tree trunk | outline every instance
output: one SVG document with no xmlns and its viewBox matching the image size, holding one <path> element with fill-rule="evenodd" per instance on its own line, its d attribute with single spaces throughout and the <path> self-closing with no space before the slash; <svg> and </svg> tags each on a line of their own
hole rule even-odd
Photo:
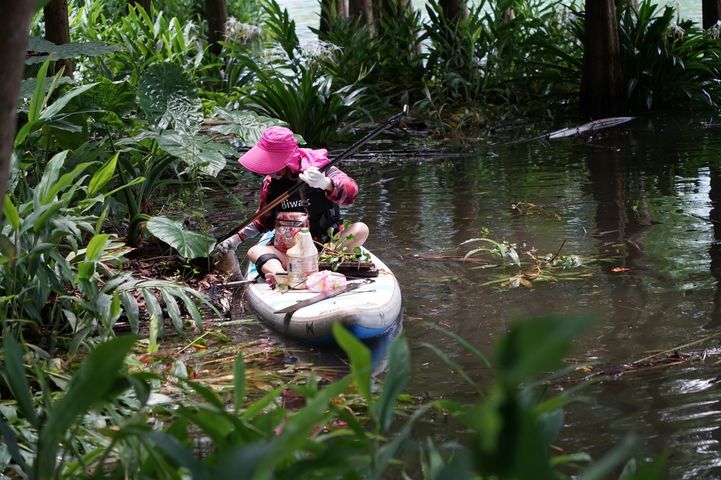
<svg viewBox="0 0 721 480">
<path fill-rule="evenodd" d="M 321 0 L 321 9 L 319 29 L 322 35 L 330 32 L 330 25 L 331 11 L 336 16 L 347 20 L 351 15 L 351 10 L 357 10 L 357 6 L 354 2 L 356 0 Z"/>
<path fill-rule="evenodd" d="M 226 0 L 205 0 L 206 13 L 206 17 L 208 28 L 208 40 L 210 52 L 217 55 L 221 52 L 222 48 L 221 41 L 225 40 L 225 25 L 228 17 Z"/>
<path fill-rule="evenodd" d="M 364 24 L 373 24 L 374 19 L 373 10 L 373 4 L 372 0 L 349 0 L 349 16 L 356 18 L 362 18 Z"/>
<path fill-rule="evenodd" d="M 702 24 L 704 29 L 706 30 L 716 25 L 721 18 L 721 0 L 702 0 Z"/>
<path fill-rule="evenodd" d="M 468 12 L 466 2 L 466 0 L 440 0 L 439 4 L 445 17 L 450 20 L 454 20 L 463 18 L 467 18 Z"/>
<path fill-rule="evenodd" d="M 129 4 L 134 4 L 141 7 L 147 12 L 149 13 L 151 9 L 151 0 L 129 0 Z"/>
<path fill-rule="evenodd" d="M 346 19 L 349 17 L 349 0 L 336 0 L 337 14 L 338 12 L 339 17 Z"/>
<path fill-rule="evenodd" d="M 583 113 L 593 118 L 597 118 L 622 113 L 625 109 L 625 100 L 618 33 L 614 0 L 585 0 L 585 36 L 583 62 L 583 71 L 581 85 L 581 109 Z"/>
<path fill-rule="evenodd" d="M 17 103 L 24 68 L 29 34 L 29 24 L 35 9 L 35 1 L 24 0 L 7 2 L 0 17 L 0 31 L 4 33 L 0 37 L 0 83 L 0 201 L 4 199 L 7 188 L 12 150 L 15 136 Z M 0 221 L 2 218 L 2 209 L 0 209 Z"/>
<path fill-rule="evenodd" d="M 45 28 L 45 39 L 57 45 L 70 43 L 70 39 L 68 15 L 67 0 L 50 0 L 44 8 Z M 57 61 L 55 66 L 57 70 L 64 67 L 64 75 L 72 78 L 73 70 L 72 61 L 65 59 Z"/>
</svg>

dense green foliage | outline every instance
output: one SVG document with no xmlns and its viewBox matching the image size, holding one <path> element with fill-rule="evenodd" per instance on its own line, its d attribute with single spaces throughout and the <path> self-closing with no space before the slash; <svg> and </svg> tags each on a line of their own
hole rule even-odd
<svg viewBox="0 0 721 480">
<path fill-rule="evenodd" d="M 376 478 L 397 472 L 413 428 L 432 410 L 448 412 L 468 434 L 466 443 L 436 446 L 432 440 L 413 445 L 417 461 L 407 471 L 429 478 L 524 478 L 533 473 L 552 478 L 576 472 L 587 456 L 550 457 L 549 447 L 563 420 L 559 408 L 569 396 L 548 397 L 534 377 L 558 366 L 576 324 L 550 318 L 515 328 L 497 347 L 493 384 L 487 393 L 442 352 L 438 353 L 478 396 L 467 403 L 441 402 L 418 405 L 402 420 L 396 416 L 396 402 L 409 377 L 407 345 L 401 339 L 391 348 L 389 373 L 379 396 L 371 390 L 368 350 L 338 328 L 337 338 L 351 359 L 352 374 L 322 388 L 311 378 L 293 390 L 306 402 L 297 412 L 279 405 L 279 388 L 260 399 L 246 400 L 242 358 L 237 362 L 235 408 L 228 411 L 223 397 L 182 377 L 174 380 L 191 401 L 165 408 L 149 404 L 150 392 L 158 389 L 159 376 L 139 372 L 133 357 L 134 337 L 113 338 L 120 320 L 135 334 L 148 331 L 151 352 L 168 324 L 179 332 L 202 327 L 201 307 L 214 311 L 207 297 L 179 282 L 141 278 L 124 268 L 131 248 L 161 245 L 186 261 L 206 257 L 216 242 L 204 224 L 194 233 L 179 219 L 158 213 L 157 197 L 171 187 L 187 187 L 201 204 L 205 185 L 216 181 L 240 146 L 251 145 L 267 125 L 286 124 L 312 146 L 330 146 L 356 132 L 365 121 L 410 102 L 415 116 L 440 129 L 476 129 L 500 118 L 533 114 L 556 115 L 575 105 L 580 81 L 584 28 L 578 5 L 536 0 L 479 1 L 463 19 L 446 19 L 437 0 L 429 1 L 426 19 L 399 1 L 389 1 L 373 26 L 327 14 L 329 27 L 320 46 L 300 45 L 292 18 L 273 1 L 229 1 L 228 35 L 219 56 L 208 53 L 202 3 L 194 0 L 155 1 L 149 13 L 126 1 L 70 0 L 70 45 L 54 45 L 42 39 L 41 15 L 33 27 L 18 113 L 18 126 L 0 237 L 0 306 L 4 343 L 0 387 L 3 402 L 0 412 L 0 466 L 4 473 L 17 467 L 32 478 L 120 477 L 217 478 L 247 476 Z M 645 0 L 636 11 L 623 1 L 618 18 L 628 100 L 634 112 L 688 100 L 716 108 L 721 63 L 719 39 L 689 22 L 675 20 L 673 7 L 659 8 Z M 363 420 L 340 405 L 352 382 L 365 407 Z M 75 375 L 57 369 L 58 356 L 88 354 Z M 622 455 L 615 454 L 590 472 L 601 479 Z M 56 59 L 73 60 L 73 79 L 54 69 Z M 198 435 L 210 444 L 206 457 L 191 449 Z M 472 356 L 484 358 L 475 348 L 457 339 Z M 332 418 L 346 423 L 348 428 L 330 429 Z"/>
<path fill-rule="evenodd" d="M 13 465 L 34 478 L 196 478 L 381 478 L 401 475 L 401 470 L 417 478 L 565 478 L 564 472 L 579 474 L 584 478 L 605 478 L 629 457 L 632 441 L 628 439 L 593 466 L 587 454 L 552 455 L 550 447 L 564 422 L 562 407 L 573 399 L 573 390 L 551 396 L 536 375 L 560 366 L 572 336 L 580 331 L 586 322 L 567 318 L 542 318 L 516 325 L 498 344 L 493 359 L 494 380 L 486 394 L 455 362 L 427 343 L 459 375 L 466 380 L 477 397 L 465 402 L 439 401 L 405 407 L 406 416 L 396 416 L 396 405 L 411 374 L 408 343 L 401 336 L 390 345 L 387 376 L 378 392 L 372 388 L 370 351 L 337 324 L 333 333 L 351 361 L 351 373 L 321 388 L 312 375 L 302 384 L 288 386 L 303 400 L 297 410 L 281 406 L 282 386 L 255 400 L 247 399 L 244 358 L 240 354 L 233 365 L 234 394 L 228 407 L 226 400 L 206 387 L 181 376 L 173 380 L 189 399 L 154 406 L 149 400 L 156 389 L 155 376 L 129 369 L 135 337 L 121 337 L 96 347 L 83 362 L 76 376 L 56 393 L 45 383 L 41 368 L 25 369 L 22 348 L 11 335 L 5 335 L 5 356 L 1 366 L 2 388 L 13 392 L 18 404 L 4 407 L 0 428 L 5 441 L 0 450 L 3 470 Z M 448 412 L 467 433 L 465 442 L 437 446 L 431 438 L 413 440 L 414 427 L 429 421 L 433 412 Z M 657 478 L 663 463 L 628 465 L 623 479 Z M 466 353 L 485 366 L 492 366 L 482 353 L 453 333 L 442 332 L 456 340 Z M 92 421 L 104 423 L 103 435 L 93 434 Z M 355 395 L 365 407 L 361 410 L 348 402 Z M 415 462 L 398 463 L 402 458 L 417 458 Z M 42 392 L 33 393 L 38 384 Z"/>
<path fill-rule="evenodd" d="M 637 12 L 627 7 L 619 12 L 619 30 L 624 62 L 623 66 L 627 81 L 627 94 L 631 107 L 641 110 L 650 110 L 656 106 L 675 105 L 686 100 L 693 100 L 700 104 L 706 104 L 717 108 L 721 85 L 718 78 L 721 73 L 721 45 L 713 32 L 707 33 L 690 21 L 676 21 L 676 13 L 672 7 L 666 6 L 658 14 L 659 6 L 644 0 Z"/>
</svg>

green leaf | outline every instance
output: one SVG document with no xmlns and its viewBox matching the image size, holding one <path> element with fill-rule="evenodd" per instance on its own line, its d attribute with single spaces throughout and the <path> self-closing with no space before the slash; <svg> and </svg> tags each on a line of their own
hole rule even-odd
<svg viewBox="0 0 721 480">
<path fill-rule="evenodd" d="M 187 259 L 191 259 L 201 257 L 207 257 L 209 253 L 215 245 L 215 241 L 212 237 L 191 231 L 184 230 L 181 222 L 177 222 L 164 217 L 151 217 L 147 222 L 147 229 L 156 237 L 176 249 L 180 255 Z"/>
<path fill-rule="evenodd" d="M 36 83 L 34 92 L 29 105 L 28 116 L 28 123 L 32 123 L 39 119 L 40 113 L 44 105 L 45 95 L 45 81 L 50 63 L 50 59 L 47 59 L 40 68 L 36 77 Z"/>
<path fill-rule="evenodd" d="M 599 460 L 580 474 L 579 478 L 585 480 L 600 480 L 608 478 L 611 473 L 623 462 L 628 458 L 634 445 L 636 444 L 636 437 L 632 435 L 627 435 Z"/>
<path fill-rule="evenodd" d="M 632 458 L 626 465 L 619 478 L 619 480 L 655 480 L 668 478 L 668 471 L 667 467 L 668 457 L 665 455 L 648 462 L 642 462 L 639 466 L 637 461 Z"/>
<path fill-rule="evenodd" d="M 88 196 L 93 196 L 94 194 L 99 192 L 106 186 L 113 176 L 116 168 L 119 153 L 114 154 L 110 160 L 93 175 L 88 185 Z"/>
<path fill-rule="evenodd" d="M 149 123 L 162 130 L 173 127 L 178 131 L 194 134 L 198 131 L 203 120 L 202 105 L 192 82 L 182 67 L 176 64 L 167 62 L 153 64 L 145 70 L 138 83 L 138 96 L 139 104 L 146 114 Z"/>
<path fill-rule="evenodd" d="M 514 325 L 509 333 L 497 344 L 495 353 L 498 378 L 508 385 L 519 385 L 538 373 L 555 369 L 561 366 L 561 360 L 568 352 L 571 340 L 591 323 L 589 317 L 560 317 L 550 316 L 532 319 Z"/>
<path fill-rule="evenodd" d="M 11 241 L 6 235 L 0 233 L 0 252 L 1 254 L 0 259 L 8 264 L 11 269 L 14 265 L 17 258 L 17 248 L 16 244 Z"/>
<path fill-rule="evenodd" d="M 272 453 L 272 445 L 266 441 L 262 443 L 252 443 L 240 446 L 237 446 L 219 458 L 211 475 L 214 480 L 228 480 L 247 479 L 264 478 L 255 474 L 262 461 L 267 459 Z M 269 474 L 266 478 L 272 478 Z"/>
<path fill-rule="evenodd" d="M 148 314 L 151 317 L 156 316 L 156 336 L 162 337 L 164 332 L 164 327 L 163 323 L 164 319 L 163 312 L 159 302 L 153 292 L 146 288 L 142 288 L 141 293 L 145 301 Z"/>
<path fill-rule="evenodd" d="M 124 310 L 131 328 L 131 331 L 136 334 L 138 333 L 139 325 L 139 307 L 137 302 L 134 296 L 130 292 L 126 291 L 122 291 L 120 294 L 120 299 L 123 305 Z"/>
<path fill-rule="evenodd" d="M 310 399 L 304 407 L 287 420 L 280 435 L 276 436 L 271 442 L 271 450 L 258 467 L 259 477 L 268 478 L 276 465 L 294 457 L 301 445 L 306 442 L 313 429 L 329 416 L 328 406 L 332 399 L 341 394 L 350 384 L 350 378 L 346 377 L 327 386 Z"/>
<path fill-rule="evenodd" d="M 85 84 L 73 89 L 58 99 L 42 112 L 39 118 L 42 120 L 51 120 L 74 98 L 93 88 L 98 83 L 91 83 L 89 84 Z"/>
<path fill-rule="evenodd" d="M 276 401 L 285 387 L 277 387 L 267 393 L 262 397 L 251 404 L 245 411 L 242 416 L 243 420 L 250 421 L 258 414 L 265 410 L 268 406 Z"/>
<path fill-rule="evenodd" d="M 53 478 L 56 465 L 59 443 L 73 428 L 74 423 L 92 407 L 106 396 L 120 376 L 120 371 L 128 354 L 135 344 L 136 336 L 125 336 L 116 338 L 100 345 L 90 352 L 73 378 L 65 395 L 53 404 L 48 416 L 47 421 L 39 434 L 37 457 L 38 473 L 38 478 Z"/>
<path fill-rule="evenodd" d="M 206 139 L 177 133 L 160 135 L 156 137 L 159 148 L 172 156 L 181 160 L 190 167 L 210 176 L 215 177 L 226 166 L 226 155 L 235 155 L 235 152 L 229 146 L 211 141 Z"/>
<path fill-rule="evenodd" d="M 110 191 L 105 194 L 105 197 L 109 197 L 114 194 L 120 191 L 135 185 L 143 183 L 145 181 L 145 177 L 139 177 L 134 179 L 128 183 L 120 186 Z"/>
<path fill-rule="evenodd" d="M 4 199 L 3 212 L 4 216 L 11 227 L 16 231 L 20 229 L 21 221 L 18 212 L 9 195 L 5 195 Z"/>
<path fill-rule="evenodd" d="M 176 300 L 166 289 L 160 289 L 161 295 L 165 304 L 166 310 L 172 322 L 174 327 L 178 333 L 182 333 L 183 329 L 183 322 L 181 316 L 180 310 Z"/>
<path fill-rule="evenodd" d="M 202 316 L 199 311 L 194 301 L 181 289 L 179 289 L 172 291 L 175 295 L 183 300 L 186 308 L 190 314 L 197 328 L 202 329 L 203 323 Z"/>
<path fill-rule="evenodd" d="M 249 111 L 233 111 L 220 108 L 217 108 L 214 114 L 215 117 L 218 117 L 226 123 L 212 127 L 211 131 L 217 132 L 226 135 L 232 135 L 238 137 L 245 145 L 254 145 L 259 139 L 263 132 L 267 127 L 280 125 L 278 120 Z"/>
<path fill-rule="evenodd" d="M 371 478 L 383 478 L 383 473 L 393 458 L 395 458 L 396 454 L 411 433 L 414 425 L 417 420 L 424 415 L 431 406 L 431 404 L 426 404 L 416 410 L 404 424 L 400 431 L 396 435 L 392 441 L 387 443 L 380 448 L 373 466 L 373 474 Z"/>
<path fill-rule="evenodd" d="M 109 322 L 112 327 L 120 316 L 122 312 L 119 296 L 117 292 L 113 292 L 109 312 Z"/>
<path fill-rule="evenodd" d="M 370 385 L 372 369 L 371 355 L 369 349 L 349 333 L 341 324 L 336 322 L 332 328 L 333 334 L 336 340 L 348 356 L 351 362 L 351 370 L 359 392 L 364 397 L 370 409 L 372 405 L 372 399 L 370 389 Z"/>
<path fill-rule="evenodd" d="M 80 174 L 88 168 L 89 163 L 80 163 L 72 171 L 63 175 L 54 183 L 41 200 L 41 204 L 47 204 L 55 200 L 57 194 L 71 185 Z"/>
<path fill-rule="evenodd" d="M 374 415 L 379 425 L 382 432 L 388 431 L 393 418 L 395 405 L 398 396 L 402 391 L 410 378 L 411 374 L 410 361 L 410 352 L 408 345 L 403 336 L 399 336 L 392 343 L 389 350 L 389 363 L 388 372 L 384 381 L 383 390 L 379 400 L 374 407 Z"/>
<path fill-rule="evenodd" d="M 237 357 L 234 364 L 233 375 L 234 373 L 234 404 L 235 412 L 238 413 L 243 404 L 245 399 L 245 369 L 244 358 L 241 352 Z"/>
<path fill-rule="evenodd" d="M 30 37 L 28 43 L 28 50 L 40 53 L 46 53 L 50 56 L 43 56 L 37 55 L 29 57 L 25 62 L 28 65 L 39 63 L 43 61 L 50 60 L 54 61 L 63 59 L 76 58 L 82 56 L 90 57 L 99 56 L 114 52 L 120 50 L 120 47 L 113 45 L 108 45 L 102 42 L 87 42 L 77 43 L 55 44 L 40 37 Z"/>
<path fill-rule="evenodd" d="M 98 234 L 93 236 L 93 237 L 86 247 L 86 251 L 85 256 L 87 260 L 92 261 L 97 260 L 108 243 L 109 234 Z"/>
<path fill-rule="evenodd" d="M 21 411 L 25 417 L 33 426 L 38 427 L 39 420 L 36 414 L 30 388 L 27 379 L 23 358 L 23 351 L 16 339 L 7 329 L 4 333 L 5 365 L 5 369 L 7 373 L 7 381 L 14 397 Z"/>
<path fill-rule="evenodd" d="M 154 313 L 150 315 L 149 328 L 149 341 L 147 351 L 148 353 L 152 354 L 158 351 L 159 320 L 157 315 Z"/>
<path fill-rule="evenodd" d="M 57 182 L 62 168 L 69 151 L 65 150 L 53 156 L 46 166 L 41 179 L 34 191 L 34 200 L 37 206 L 48 202 L 42 201 L 49 197 L 49 193 Z"/>
<path fill-rule="evenodd" d="M 14 461 L 22 470 L 25 475 L 29 478 L 35 478 L 34 471 L 31 466 L 27 465 L 24 458 L 20 452 L 18 441 L 14 431 L 0 418 L 0 433 L 1 433 L 11 457 Z"/>
<path fill-rule="evenodd" d="M 190 478 L 201 480 L 208 478 L 208 473 L 205 469 L 201 461 L 197 459 L 193 451 L 184 446 L 177 440 L 171 436 L 161 432 L 150 430 L 141 434 L 147 437 L 157 445 L 161 451 L 165 453 L 169 458 L 179 466 L 187 470 L 190 474 Z"/>
</svg>

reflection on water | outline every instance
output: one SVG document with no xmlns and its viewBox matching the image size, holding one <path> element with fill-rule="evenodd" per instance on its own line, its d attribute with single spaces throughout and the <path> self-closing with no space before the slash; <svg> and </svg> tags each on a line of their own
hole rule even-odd
<svg viewBox="0 0 721 480">
<path fill-rule="evenodd" d="M 721 309 L 721 164 L 721 136 L 714 128 L 704 128 L 703 120 L 648 118 L 588 138 L 476 148 L 464 158 L 380 163 L 346 161 L 342 166 L 360 183 L 361 196 L 346 212 L 347 219 L 366 221 L 372 232 L 367 245 L 397 274 L 404 296 L 404 332 L 411 346 L 413 369 L 411 391 L 432 397 L 462 397 L 468 392 L 465 384 L 422 344 L 426 341 L 439 347 L 480 382 L 489 374 L 452 340 L 435 332 L 428 324 L 444 325 L 487 353 L 511 320 L 553 313 L 594 316 L 594 328 L 574 343 L 574 356 L 595 357 L 602 366 L 621 366 L 645 356 L 651 351 L 670 349 L 719 332 Z M 632 373 L 588 387 L 585 391 L 594 401 L 568 407 L 567 425 L 559 442 L 567 452 L 587 451 L 597 458 L 632 429 L 652 453 L 671 452 L 672 477 L 721 476 L 721 369 L 718 350 L 709 350 L 706 361 Z M 479 235 L 481 227 L 489 228 L 489 237 L 535 247 L 540 253 L 555 252 L 563 242 L 562 254 L 577 254 L 588 261 L 593 277 L 584 280 L 538 284 L 531 289 L 500 290 L 483 284 L 498 277 L 499 270 L 477 270 L 457 261 L 419 261 L 414 255 L 454 254 L 462 241 Z M 555 206 L 553 216 L 543 209 L 521 216 L 509 207 L 519 201 Z M 719 345 L 711 341 L 684 349 L 696 352 Z"/>
</svg>

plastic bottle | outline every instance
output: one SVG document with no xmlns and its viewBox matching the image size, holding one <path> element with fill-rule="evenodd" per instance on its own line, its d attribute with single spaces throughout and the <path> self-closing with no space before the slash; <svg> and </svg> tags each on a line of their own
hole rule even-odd
<svg viewBox="0 0 721 480">
<path fill-rule="evenodd" d="M 288 262 L 288 277 L 290 289 L 306 289 L 306 278 L 311 274 L 318 271 L 318 252 L 308 228 L 302 228 L 295 236 L 295 242 L 294 246 L 287 250 Z"/>
</svg>

